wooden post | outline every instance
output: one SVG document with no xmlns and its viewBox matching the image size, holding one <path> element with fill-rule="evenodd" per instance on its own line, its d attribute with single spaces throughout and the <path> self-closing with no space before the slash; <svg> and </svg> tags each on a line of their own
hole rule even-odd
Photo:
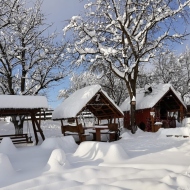
<svg viewBox="0 0 190 190">
<path fill-rule="evenodd" d="M 38 137 L 36 128 L 34 120 L 32 116 L 32 115 L 31 113 L 31 118 L 34 132 L 36 143 L 37 146 L 39 140 Z"/>
<path fill-rule="evenodd" d="M 38 132 L 39 132 L 43 140 L 45 140 L 45 137 L 41 128 L 36 118 L 34 120 L 38 129 L 37 133 Z"/>
<path fill-rule="evenodd" d="M 152 132 L 155 132 L 154 124 L 155 112 L 153 107 L 150 111 L 151 123 L 151 128 Z"/>
<path fill-rule="evenodd" d="M 184 106 L 180 105 L 180 121 L 181 123 L 184 117 L 183 112 L 183 107 Z"/>
<path fill-rule="evenodd" d="M 39 121 L 39 125 L 41 126 L 41 111 L 40 109 Z"/>
<path fill-rule="evenodd" d="M 79 130 L 78 131 L 79 141 L 82 142 L 82 138 L 80 133 Z M 76 122 L 76 127 L 78 128 L 78 121 L 77 117 L 75 118 Z"/>
<path fill-rule="evenodd" d="M 35 136 L 36 142 L 37 145 L 39 140 L 38 137 L 37 132 L 39 132 L 43 140 L 45 140 L 45 137 L 41 128 L 35 116 L 35 113 L 33 112 L 32 111 L 31 116 L 32 122 Z M 36 125 L 37 127 L 38 130 L 36 130 Z"/>
<path fill-rule="evenodd" d="M 76 124 L 78 127 L 78 120 L 76 116 L 75 120 L 76 118 Z"/>
<path fill-rule="evenodd" d="M 63 129 L 64 125 L 63 124 L 63 120 L 61 120 L 61 131 L 64 136 L 65 136 L 65 134 Z"/>
<path fill-rule="evenodd" d="M 151 126 L 152 132 L 155 132 L 154 125 L 154 118 L 155 117 L 151 116 Z"/>
</svg>

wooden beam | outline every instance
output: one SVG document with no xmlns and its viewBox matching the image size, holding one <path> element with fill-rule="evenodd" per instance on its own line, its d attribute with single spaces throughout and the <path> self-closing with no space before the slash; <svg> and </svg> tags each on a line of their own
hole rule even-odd
<svg viewBox="0 0 190 190">
<path fill-rule="evenodd" d="M 33 127 L 34 135 L 35 135 L 36 145 L 37 145 L 39 141 L 36 128 L 34 120 L 34 118 L 33 114 L 31 114 L 31 118 Z"/>
<path fill-rule="evenodd" d="M 39 132 L 43 140 L 45 140 L 45 137 L 41 128 L 35 116 L 35 114 L 38 112 L 31 111 L 31 116 L 34 132 L 35 137 L 36 141 L 36 143 L 37 145 L 39 141 L 38 137 L 37 132 Z M 36 128 L 37 126 L 37 130 Z"/>
<path fill-rule="evenodd" d="M 16 109 L 12 108 L 10 109 L 0 109 L 0 116 L 5 116 L 20 115 L 30 115 L 31 112 L 38 112 L 41 110 L 39 109 L 22 109 L 14 108 Z"/>
<path fill-rule="evenodd" d="M 181 123 L 184 117 L 183 108 L 183 107 L 184 106 L 180 105 L 180 119 Z"/>
<path fill-rule="evenodd" d="M 114 115 L 116 114 L 117 115 L 116 109 L 115 110 L 114 107 L 109 105 L 108 102 L 106 102 L 106 100 L 102 99 L 102 101 L 105 103 L 105 105 L 107 105 L 107 107 L 109 107 L 110 110 L 112 110 L 113 113 L 114 113 Z M 108 105 L 107 104 L 108 104 Z"/>
<path fill-rule="evenodd" d="M 43 140 L 45 140 L 45 137 L 39 123 L 38 122 L 35 116 L 34 119 L 34 120 L 38 129 L 37 133 L 38 132 L 39 132 Z"/>
<path fill-rule="evenodd" d="M 66 135 L 64 133 L 63 127 L 64 127 L 62 118 L 61 120 L 61 130 L 62 134 Z"/>
</svg>

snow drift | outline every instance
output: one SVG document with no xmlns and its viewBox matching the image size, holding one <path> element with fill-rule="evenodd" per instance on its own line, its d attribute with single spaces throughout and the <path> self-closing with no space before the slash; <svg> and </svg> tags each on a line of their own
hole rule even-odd
<svg viewBox="0 0 190 190">
<path fill-rule="evenodd" d="M 9 159 L 8 156 L 2 153 L 0 153 L 0 180 L 1 180 L 5 178 L 9 177 L 15 173 L 15 172 Z"/>
<path fill-rule="evenodd" d="M 66 158 L 65 152 L 63 150 L 59 149 L 54 149 L 56 150 L 53 150 L 51 155 L 45 168 L 46 170 L 57 171 L 67 168 L 69 168 L 70 165 Z"/>
<path fill-rule="evenodd" d="M 56 149 L 60 149 L 64 150 L 65 153 L 70 153 L 75 152 L 78 146 L 75 141 L 73 137 L 71 136 L 66 136 L 62 137 L 56 137 L 46 138 L 41 145 L 42 148 L 47 149 L 52 149 L 52 150 Z"/>
<path fill-rule="evenodd" d="M 17 149 L 14 145 L 9 137 L 4 137 L 6 138 L 3 138 L 0 144 L 0 152 L 3 153 L 7 154 L 14 153 L 18 150 Z"/>
<path fill-rule="evenodd" d="M 99 142 L 86 142 L 88 141 L 81 143 L 78 148 L 74 154 L 74 156 L 78 156 L 79 157 L 88 159 L 92 160 L 96 160 L 100 159 L 105 162 L 115 162 L 115 163 L 124 161 L 125 160 L 129 157 L 128 156 L 122 147 L 118 144 L 107 143 Z"/>
</svg>

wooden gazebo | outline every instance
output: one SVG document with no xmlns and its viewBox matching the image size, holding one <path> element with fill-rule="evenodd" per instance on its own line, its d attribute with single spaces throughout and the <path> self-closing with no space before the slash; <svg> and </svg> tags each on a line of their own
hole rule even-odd
<svg viewBox="0 0 190 190">
<path fill-rule="evenodd" d="M 39 141 L 37 133 L 39 133 L 44 141 L 45 137 L 42 130 L 40 126 L 40 122 L 37 120 L 36 115 L 39 112 L 43 109 L 47 109 L 48 107 L 48 105 L 46 97 L 42 96 L 30 96 L 12 95 L 0 95 L 0 117 L 11 116 L 21 116 L 19 115 L 26 116 L 30 116 L 31 118 L 32 123 L 35 137 L 36 143 L 37 145 Z"/>
<path fill-rule="evenodd" d="M 98 119 L 98 123 L 102 120 L 108 120 L 109 123 L 114 123 L 116 122 L 116 118 L 123 118 L 123 113 L 120 109 L 114 102 L 107 94 L 107 93 L 103 91 L 100 85 L 91 85 L 78 90 L 75 92 L 70 96 L 52 112 L 52 119 L 55 120 L 60 120 L 61 122 L 62 128 L 64 124 L 63 120 L 75 120 L 75 122 L 77 126 L 80 124 L 78 120 L 79 119 L 79 115 L 84 111 L 88 110 L 90 112 Z"/>
</svg>

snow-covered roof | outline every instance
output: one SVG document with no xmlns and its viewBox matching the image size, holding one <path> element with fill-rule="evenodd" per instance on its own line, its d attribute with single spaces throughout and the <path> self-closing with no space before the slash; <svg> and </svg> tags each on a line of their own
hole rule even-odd
<svg viewBox="0 0 190 190">
<path fill-rule="evenodd" d="M 47 98 L 43 96 L 39 96 L 17 95 L 0 95 L 0 109 L 31 109 L 44 108 L 48 108 L 48 105 Z"/>
<path fill-rule="evenodd" d="M 148 94 L 145 94 L 145 89 L 143 88 L 137 89 L 136 92 L 136 110 L 138 110 L 150 108 L 154 107 L 157 102 L 171 89 L 176 96 L 183 105 L 185 108 L 186 106 L 181 98 L 181 97 L 178 92 L 176 92 L 172 85 L 167 83 L 168 84 L 159 84 L 152 87 L 152 92 Z M 121 105 L 120 107 L 122 111 L 129 111 L 130 109 L 130 98 L 128 97 Z"/>
<path fill-rule="evenodd" d="M 100 85 L 92 85 L 83 88 L 76 91 L 66 99 L 53 111 L 52 115 L 52 119 L 58 119 L 69 118 L 73 118 L 77 116 L 80 112 L 87 104 L 97 93 L 101 91 L 115 108 L 123 115 L 123 113 L 120 109 L 114 102 L 107 94 L 107 93 L 102 90 Z"/>
</svg>

